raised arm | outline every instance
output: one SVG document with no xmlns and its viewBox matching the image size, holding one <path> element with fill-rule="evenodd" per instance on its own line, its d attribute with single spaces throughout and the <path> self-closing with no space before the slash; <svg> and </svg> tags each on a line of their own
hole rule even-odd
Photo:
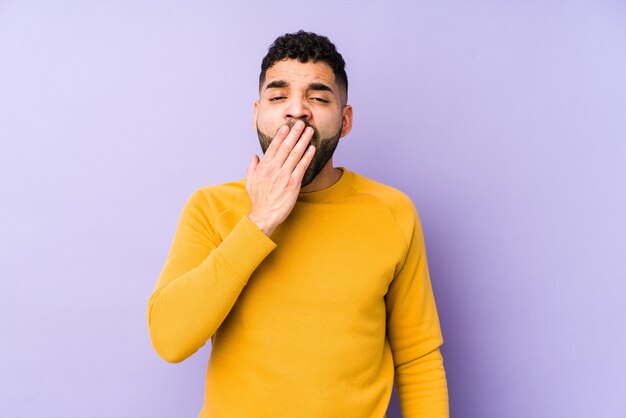
<svg viewBox="0 0 626 418">
<path fill-rule="evenodd" d="M 148 303 L 148 324 L 153 347 L 162 358 L 170 362 L 180 362 L 193 354 L 211 338 L 228 314 L 255 269 L 275 247 L 274 243 L 244 215 L 221 243 L 206 221 L 207 213 L 202 201 L 208 199 L 200 189 L 188 200 L 182 212 L 167 260 Z"/>
<path fill-rule="evenodd" d="M 315 152 L 315 148 L 308 145 L 313 133 L 311 128 L 305 129 L 302 121 L 291 128 L 284 126 L 278 131 L 262 160 L 254 156 L 248 169 L 246 186 L 251 202 L 250 213 L 242 217 L 222 241 L 213 226 L 218 215 L 208 210 L 207 197 L 203 190 L 196 191 L 186 203 L 180 217 L 174 239 L 164 267 L 158 279 L 155 289 L 148 302 L 148 325 L 153 346 L 162 358 L 170 362 L 180 362 L 194 353 L 212 337 L 231 310 L 254 271 L 276 246 L 270 237 L 275 228 L 286 219 L 296 202 L 303 176 Z"/>
</svg>

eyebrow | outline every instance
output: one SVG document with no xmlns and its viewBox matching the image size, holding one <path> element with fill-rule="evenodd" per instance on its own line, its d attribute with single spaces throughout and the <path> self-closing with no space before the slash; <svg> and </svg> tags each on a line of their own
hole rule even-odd
<svg viewBox="0 0 626 418">
<path fill-rule="evenodd" d="M 333 92 L 331 88 L 327 85 L 323 83 L 315 82 L 317 83 L 313 83 L 309 84 L 308 89 L 308 90 L 325 91 Z"/>
<path fill-rule="evenodd" d="M 327 91 L 333 93 L 333 90 L 327 85 L 323 83 L 319 82 L 315 82 L 307 85 L 307 90 L 323 91 Z M 277 88 L 284 88 L 289 86 L 289 83 L 283 80 L 276 80 L 267 84 L 266 89 Z"/>
<path fill-rule="evenodd" d="M 265 88 L 265 89 L 276 88 L 283 88 L 288 86 L 289 85 L 286 81 L 280 80 L 276 80 L 269 83 L 268 84 Z"/>
</svg>

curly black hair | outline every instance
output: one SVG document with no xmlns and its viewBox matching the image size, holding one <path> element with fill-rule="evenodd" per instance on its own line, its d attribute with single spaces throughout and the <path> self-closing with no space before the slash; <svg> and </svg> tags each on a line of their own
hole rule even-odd
<svg viewBox="0 0 626 418">
<path fill-rule="evenodd" d="M 344 91 L 346 98 L 348 89 L 348 81 L 345 69 L 345 61 L 334 45 L 327 37 L 302 30 L 291 34 L 285 34 L 277 38 L 269 48 L 267 55 L 263 58 L 261 66 L 261 72 L 259 78 L 259 89 L 264 83 L 267 70 L 277 62 L 287 58 L 292 59 L 297 59 L 304 64 L 310 60 L 313 62 L 321 61 L 327 63 L 331 68 L 333 72 L 337 83 Z"/>
</svg>

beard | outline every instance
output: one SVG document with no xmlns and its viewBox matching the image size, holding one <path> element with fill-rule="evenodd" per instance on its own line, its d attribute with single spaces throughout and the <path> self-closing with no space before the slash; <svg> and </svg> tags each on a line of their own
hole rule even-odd
<svg viewBox="0 0 626 418">
<path fill-rule="evenodd" d="M 301 187 L 305 187 L 314 180 L 333 155 L 339 141 L 343 127 L 340 127 L 336 135 L 325 138 L 320 138 L 319 130 L 308 122 L 304 120 L 305 126 L 310 126 L 314 132 L 309 144 L 315 146 L 315 153 L 309 165 L 306 170 L 301 183 Z M 268 135 L 261 132 L 257 125 L 257 133 L 262 150 L 264 154 L 268 148 L 273 138 Z M 298 119 L 290 119 L 286 123 L 291 129 Z"/>
</svg>

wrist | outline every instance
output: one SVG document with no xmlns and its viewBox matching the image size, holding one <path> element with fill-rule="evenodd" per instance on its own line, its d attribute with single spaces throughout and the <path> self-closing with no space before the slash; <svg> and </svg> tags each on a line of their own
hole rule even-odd
<svg viewBox="0 0 626 418">
<path fill-rule="evenodd" d="M 273 232 L 275 228 L 275 226 L 268 222 L 256 216 L 255 214 L 249 213 L 247 216 L 265 235 L 269 237 Z"/>
</svg>

